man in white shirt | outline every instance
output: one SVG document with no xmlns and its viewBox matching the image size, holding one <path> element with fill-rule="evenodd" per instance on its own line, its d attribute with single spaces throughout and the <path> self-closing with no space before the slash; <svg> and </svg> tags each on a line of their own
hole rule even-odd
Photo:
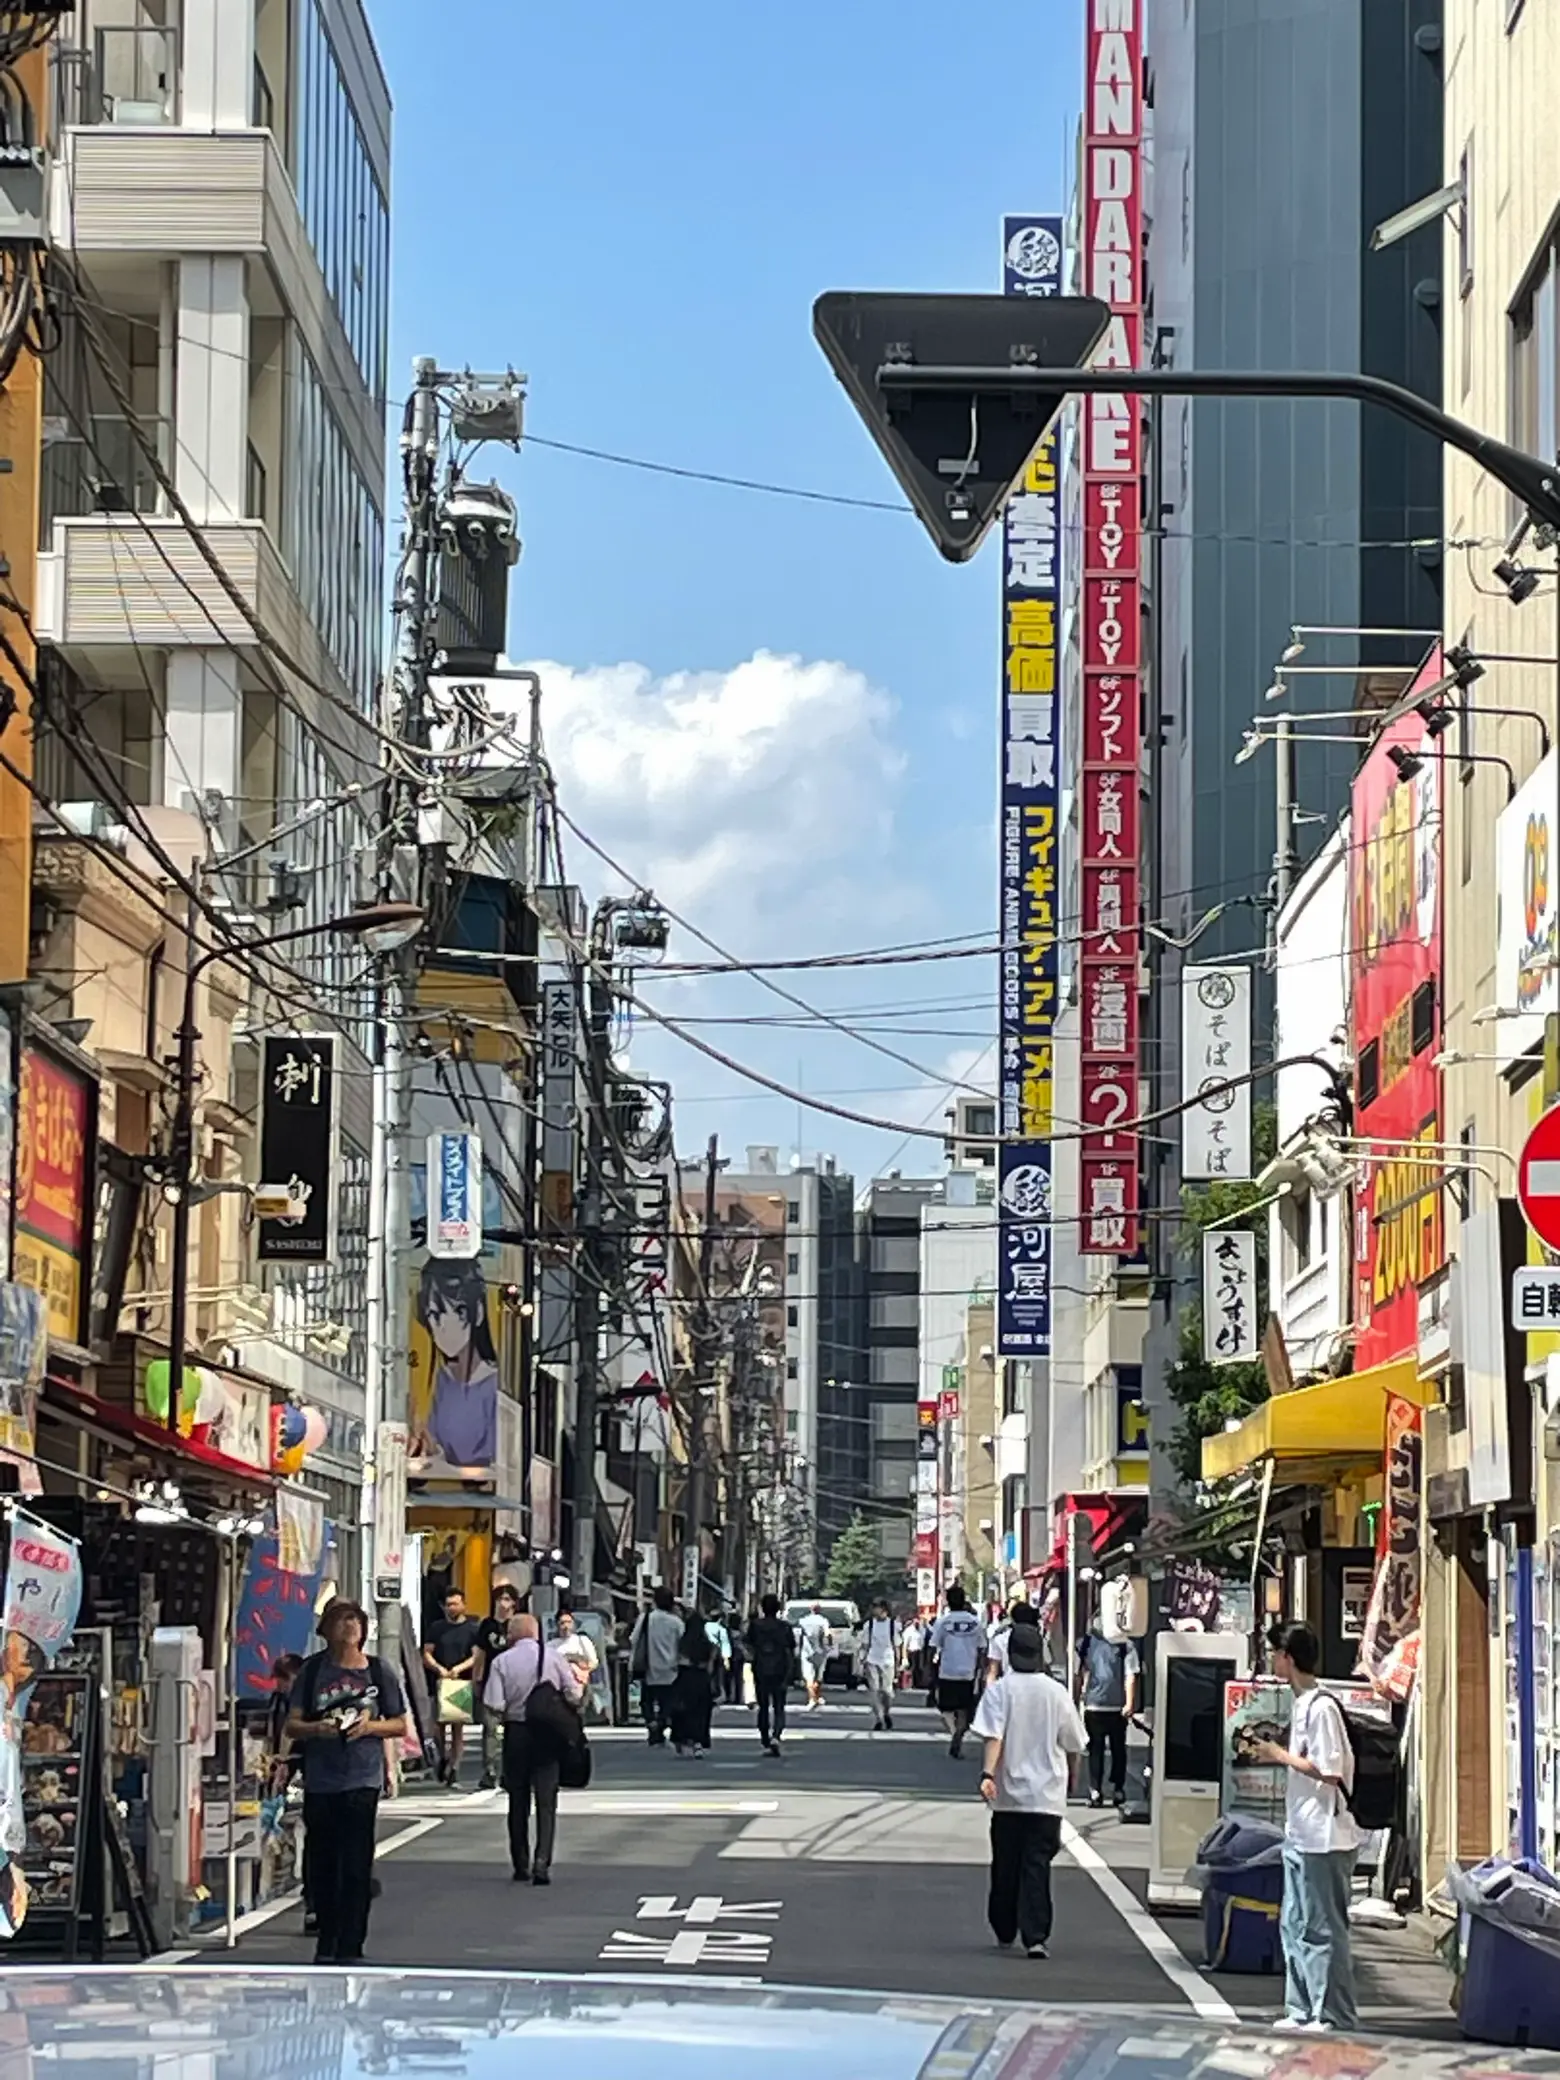
<svg viewBox="0 0 1560 2080">
<path fill-rule="evenodd" d="M 1013 1626 L 1021 1624 L 1039 1627 L 1039 1615 L 1024 1597 L 1014 1602 L 1005 1618 L 991 1630 L 987 1648 L 987 1680 L 993 1682 L 1006 1673 L 1008 1640 Z"/>
<path fill-rule="evenodd" d="M 874 1603 L 862 1631 L 862 1670 L 873 1714 L 874 1730 L 892 1730 L 891 1705 L 898 1658 L 899 1632 L 886 1598 L 877 1598 Z"/>
<path fill-rule="evenodd" d="M 991 1808 L 991 1866 L 987 1916 L 998 1945 L 1005 1948 L 1019 1937 L 1029 1958 L 1045 1959 L 1052 1926 L 1051 1864 L 1060 1847 L 1070 1776 L 1070 1758 L 1084 1752 L 1087 1738 L 1076 1707 L 1064 1688 L 1043 1673 L 1043 1642 L 1037 1626 L 1016 1623 L 1007 1634 L 1007 1673 L 986 1688 L 973 1727 L 985 1743 L 981 1791 Z"/>
<path fill-rule="evenodd" d="M 820 1709 L 822 1699 L 822 1688 L 830 1653 L 832 1635 L 828 1619 L 823 1615 L 820 1604 L 815 1603 L 797 1626 L 802 1675 L 808 1697 L 808 1711 Z"/>
<path fill-rule="evenodd" d="M 929 1648 L 936 1659 L 936 1685 L 937 1705 L 950 1736 L 949 1754 L 957 1760 L 974 1711 L 976 1679 L 986 1652 L 986 1631 L 978 1615 L 969 1610 L 966 1594 L 961 1584 L 953 1583 L 945 1593 L 946 1609 L 933 1626 Z"/>
<path fill-rule="evenodd" d="M 1348 1916 L 1354 1866 L 1362 1836 L 1346 1802 L 1354 1784 L 1354 1757 L 1340 1703 L 1319 1685 L 1320 1644 L 1314 1631 L 1305 1624 L 1285 1626 L 1274 1638 L 1274 1670 L 1292 1688 L 1293 1702 L 1288 1745 L 1265 1741 L 1255 1746 L 1258 1758 L 1287 1768 L 1283 1906 L 1280 1929 L 1286 1968 L 1286 2011 L 1276 2028 L 1318 2034 L 1359 2026 Z"/>
<path fill-rule="evenodd" d="M 550 1866 L 554 1851 L 560 1773 L 558 1748 L 526 1722 L 530 1695 L 540 1681 L 549 1683 L 570 1703 L 578 1703 L 582 1691 L 573 1667 L 556 1642 L 543 1645 L 536 1617 L 521 1614 L 509 1622 L 511 1645 L 494 1659 L 484 1687 L 483 1703 L 503 1721 L 503 1781 L 508 1797 L 508 1834 L 514 1881 L 550 1885 Z M 536 1845 L 534 1862 L 529 1848 L 530 1812 L 533 1796 L 536 1809 Z"/>
</svg>

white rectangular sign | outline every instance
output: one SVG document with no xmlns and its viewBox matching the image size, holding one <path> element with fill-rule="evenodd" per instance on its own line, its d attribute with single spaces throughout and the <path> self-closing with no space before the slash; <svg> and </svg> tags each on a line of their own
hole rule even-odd
<svg viewBox="0 0 1560 2080">
<path fill-rule="evenodd" d="M 1521 1333 L 1560 1332 L 1560 1266 L 1543 1265 L 1518 1267 L 1513 1273 L 1511 1293 L 1510 1326 Z"/>
<path fill-rule="evenodd" d="M 1256 1234 L 1248 1229 L 1218 1229 L 1205 1231 L 1202 1239 L 1203 1267 L 1203 1336 L 1205 1360 L 1214 1364 L 1256 1360 L 1259 1353 L 1260 1332 L 1257 1307 Z"/>
<path fill-rule="evenodd" d="M 1244 1181 L 1252 1178 L 1251 1085 L 1248 1079 L 1251 1068 L 1251 974 L 1249 968 L 1188 965 L 1182 969 L 1182 1100 L 1189 1101 L 1209 1093 L 1183 1112 L 1182 1176 L 1191 1181 Z"/>
<path fill-rule="evenodd" d="M 475 1131 L 437 1131 L 428 1136 L 426 1162 L 427 1252 L 433 1258 L 467 1260 L 480 1256 L 482 1245 L 482 1143 Z"/>
<path fill-rule="evenodd" d="M 375 1459 L 373 1575 L 376 1601 L 393 1603 L 400 1595 L 406 1530 L 408 1426 L 400 1422 L 383 1422 L 378 1426 Z"/>
<path fill-rule="evenodd" d="M 1495 1004 L 1505 1016 L 1492 1024 L 1495 1049 L 1503 1064 L 1519 1057 L 1542 1036 L 1544 1016 L 1560 1008 L 1560 976 L 1556 964 L 1560 949 L 1556 918 L 1560 913 L 1560 879 L 1554 847 L 1560 832 L 1560 752 L 1551 750 L 1499 815 L 1495 826 L 1497 917 Z"/>
<path fill-rule="evenodd" d="M 1451 1280 L 1453 1357 L 1462 1361 L 1468 1439 L 1468 1496 L 1470 1508 L 1483 1508 L 1507 1500 L 1511 1493 L 1510 1453 L 1507 1414 L 1505 1331 L 1493 1299 L 1500 1286 L 1501 1258 L 1498 1209 L 1488 1205 L 1461 1222 Z"/>
</svg>

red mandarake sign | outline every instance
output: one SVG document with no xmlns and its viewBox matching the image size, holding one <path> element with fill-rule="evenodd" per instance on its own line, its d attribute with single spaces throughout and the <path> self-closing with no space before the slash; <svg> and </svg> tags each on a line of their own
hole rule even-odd
<svg viewBox="0 0 1560 2080">
<path fill-rule="evenodd" d="M 1517 1176 L 1518 1199 L 1526 1222 L 1538 1239 L 1552 1250 L 1560 1251 L 1560 1105 L 1543 1113 L 1531 1129 L 1519 1157 Z"/>
</svg>

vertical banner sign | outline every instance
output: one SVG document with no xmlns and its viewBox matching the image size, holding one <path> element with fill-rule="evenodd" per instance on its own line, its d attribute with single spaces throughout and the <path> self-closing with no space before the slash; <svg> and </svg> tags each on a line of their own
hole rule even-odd
<svg viewBox="0 0 1560 2080">
<path fill-rule="evenodd" d="M 1058 989 L 1057 908 L 1057 629 L 1060 595 L 1057 435 L 1048 431 L 1003 514 L 1003 554 L 1000 837 L 1000 1267 L 996 1342 L 1000 1357 L 1045 1358 L 1051 1349 L 1051 1270 L 1053 1029 Z M 1056 295 L 1061 285 L 1062 220 L 1057 216 L 1007 216 L 1003 228 L 1004 287 L 1007 295 Z"/>
<path fill-rule="evenodd" d="M 1384 1470 L 1385 1500 L 1378 1527 L 1378 1561 L 1361 1652 L 1360 1668 L 1379 1695 L 1400 1703 L 1412 1693 L 1419 1657 L 1422 1571 L 1420 1513 L 1423 1485 L 1423 1446 L 1421 1409 L 1399 1396 L 1387 1400 Z"/>
<path fill-rule="evenodd" d="M 1440 1274 L 1446 1260 L 1441 1073 L 1435 1064 L 1441 1048 L 1443 762 L 1421 716 L 1412 709 L 1380 734 L 1354 780 L 1351 805 L 1350 942 L 1352 1050 L 1356 1064 L 1356 1134 L 1366 1153 L 1355 1195 L 1355 1363 L 1360 1371 L 1419 1350 L 1419 1288 Z M 1420 668 L 1409 699 L 1442 674 L 1439 646 Z M 1476 1304 L 1501 1309 L 1498 1277 Z M 1409 779 L 1401 776 L 1396 761 L 1406 754 L 1422 761 Z"/>
<path fill-rule="evenodd" d="M 80 1605 L 83 1581 L 80 1551 L 75 1541 L 18 1510 L 12 1515 L 4 1601 L 3 1637 L 0 1641 L 0 1888 L 5 1904 L 0 1919 L 0 1935 L 13 1936 L 26 1916 L 27 1890 L 15 1860 L 27 1846 L 28 1830 L 23 1788 L 22 1738 L 29 1700 L 38 1678 L 51 1668 L 72 1637 Z"/>
<path fill-rule="evenodd" d="M 1251 978 L 1249 968 L 1187 965 L 1182 969 L 1182 1020 L 1183 1180 L 1251 1180 L 1251 1083 L 1235 1080 L 1249 1076 L 1251 1068 Z"/>
<path fill-rule="evenodd" d="M 1081 837 L 1080 994 L 1082 1022 L 1080 1184 L 1083 1253 L 1132 1257 L 1139 1251 L 1139 1143 L 1130 1124 L 1138 1109 L 1141 693 L 1141 492 L 1143 436 L 1138 398 L 1103 396 L 1084 399 L 1080 420 L 1083 469 Z M 1088 0 L 1082 201 L 1083 289 L 1111 307 L 1111 322 L 1094 360 L 1097 366 L 1131 369 L 1143 363 L 1143 0 Z"/>
<path fill-rule="evenodd" d="M 426 1237 L 428 1254 L 437 1259 L 472 1259 L 482 1250 L 482 1146 L 479 1133 L 464 1131 L 436 1131 L 428 1136 L 426 1157 L 427 1199 Z"/>
<path fill-rule="evenodd" d="M 917 1454 L 913 1564 L 917 1570 L 935 1572 L 939 1563 L 938 1524 L 938 1401 L 922 1399 L 917 1404 Z M 935 1586 L 930 1598 L 921 1599 L 935 1601 Z"/>
<path fill-rule="evenodd" d="M 334 1094 L 335 1040 L 327 1036 L 274 1035 L 264 1039 L 260 1164 L 263 1183 L 287 1185 L 290 1197 L 304 1203 L 301 1220 L 260 1220 L 258 1254 L 261 1262 L 324 1263 L 331 1259 L 334 1222 L 335 1117 Z"/>
<path fill-rule="evenodd" d="M 388 1603 L 396 1601 L 400 1595 L 404 1559 L 407 1494 L 408 1427 L 403 1423 L 386 1421 L 378 1426 L 375 1460 L 374 1506 L 375 1510 L 373 1568 L 375 1600 Z"/>
<path fill-rule="evenodd" d="M 541 1266 L 538 1283 L 537 1361 L 558 1376 L 565 1377 L 572 1368 L 573 1328 L 573 1292 L 572 1257 L 576 1160 L 576 1007 L 573 983 L 563 980 L 545 982 L 542 993 Z M 553 1446 L 552 1438 L 537 1441 L 537 1451 L 545 1456 Z"/>
<path fill-rule="evenodd" d="M 1256 1235 L 1252 1230 L 1205 1230 L 1202 1239 L 1203 1269 L 1203 1334 L 1205 1359 L 1213 1364 L 1255 1360 L 1260 1352 L 1257 1309 Z"/>
<path fill-rule="evenodd" d="M 28 1044 L 21 1057 L 14 1213 L 14 1277 L 45 1296 L 49 1334 L 59 1340 L 79 1344 L 84 1340 L 90 1281 L 90 1179 L 96 1094 L 88 1079 L 52 1056 Z"/>
</svg>

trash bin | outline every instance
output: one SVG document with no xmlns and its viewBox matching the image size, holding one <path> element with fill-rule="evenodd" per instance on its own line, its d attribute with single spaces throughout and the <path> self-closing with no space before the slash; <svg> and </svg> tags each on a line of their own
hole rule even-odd
<svg viewBox="0 0 1560 2080">
<path fill-rule="evenodd" d="M 1282 1971 L 1280 1920 L 1283 1893 L 1282 1832 L 1269 1823 L 1229 1818 L 1220 1821 L 1199 1846 L 1193 1877 L 1203 1890 L 1204 1965 L 1231 1973 L 1273 1975 Z"/>
<path fill-rule="evenodd" d="M 1452 1866 L 1448 1873 L 1448 1890 L 1461 1911 L 1461 1974 L 1457 2010 L 1462 2035 L 1472 2040 L 1533 2049 L 1560 2050 L 1560 1884 L 1544 1868 L 1493 1859 L 1468 1871 Z"/>
</svg>

